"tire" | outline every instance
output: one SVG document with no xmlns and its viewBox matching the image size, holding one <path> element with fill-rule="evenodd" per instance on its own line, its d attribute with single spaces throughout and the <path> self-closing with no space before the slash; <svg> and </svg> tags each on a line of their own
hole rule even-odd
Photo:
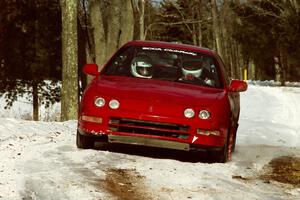
<svg viewBox="0 0 300 200">
<path fill-rule="evenodd" d="M 234 133 L 233 145 L 232 152 L 235 152 L 236 142 L 237 137 L 237 133 L 239 125 L 238 122 L 240 113 L 239 113 L 237 118 L 235 122 L 234 131 L 233 135 Z"/>
<path fill-rule="evenodd" d="M 215 163 L 226 163 L 228 159 L 228 157 L 227 144 L 221 149 L 223 150 L 213 150 L 209 152 L 209 156 L 212 162 Z"/>
<path fill-rule="evenodd" d="M 231 160 L 232 158 L 233 149 L 235 144 L 234 140 L 234 132 L 231 132 L 232 129 L 230 129 L 228 130 L 228 134 L 224 147 L 223 146 L 222 150 L 217 150 L 209 152 L 209 155 L 213 162 L 218 163 L 226 163 L 226 162 Z"/>
<path fill-rule="evenodd" d="M 231 130 L 235 130 L 233 131 L 229 131 L 229 134 L 227 140 L 227 160 L 225 161 L 231 161 L 232 159 L 232 155 L 234 151 L 235 147 L 236 134 L 236 130 L 235 128 Z"/>
<path fill-rule="evenodd" d="M 78 148 L 86 149 L 90 149 L 94 148 L 94 141 L 95 143 L 94 139 L 88 136 L 81 135 L 77 130 L 76 144 Z"/>
<path fill-rule="evenodd" d="M 235 128 L 235 130 L 233 134 L 234 134 L 233 137 L 233 141 L 232 152 L 235 152 L 236 142 L 236 138 L 237 134 L 238 124 Z"/>
</svg>

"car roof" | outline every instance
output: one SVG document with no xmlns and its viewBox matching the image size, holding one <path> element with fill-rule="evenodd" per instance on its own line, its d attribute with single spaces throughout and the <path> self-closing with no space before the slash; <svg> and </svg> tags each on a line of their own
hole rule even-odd
<svg viewBox="0 0 300 200">
<path fill-rule="evenodd" d="M 127 43 L 123 46 L 142 46 L 153 47 L 168 48 L 188 51 L 197 52 L 210 55 L 215 55 L 215 52 L 209 49 L 201 47 L 185 44 L 168 42 L 156 41 L 132 41 Z"/>
</svg>

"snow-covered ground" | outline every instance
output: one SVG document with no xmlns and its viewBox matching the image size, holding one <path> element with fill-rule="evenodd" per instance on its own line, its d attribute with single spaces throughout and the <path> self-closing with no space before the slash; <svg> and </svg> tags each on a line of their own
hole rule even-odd
<svg viewBox="0 0 300 200">
<path fill-rule="evenodd" d="M 181 152 L 158 149 L 149 149 L 116 147 L 109 150 L 78 150 L 75 144 L 76 121 L 60 122 L 35 122 L 12 118 L 3 117 L 7 116 L 20 118 L 25 109 L 30 110 L 25 104 L 19 107 L 15 105 L 12 110 L 5 113 L 1 109 L 0 128 L 0 199 L 10 200 L 19 199 L 73 199 L 131 199 L 135 200 L 150 199 L 176 200 L 191 199 L 216 199 L 227 200 L 232 199 L 261 200 L 273 200 L 300 199 L 300 186 L 280 183 L 272 180 L 266 180 L 262 178 L 267 171 L 267 165 L 274 158 L 282 156 L 300 157 L 300 87 L 280 87 L 258 86 L 251 83 L 247 92 L 241 94 L 241 109 L 240 124 L 237 141 L 237 148 L 232 161 L 225 164 L 211 164 L 205 163 L 205 158 L 196 163 L 192 156 L 201 156 L 201 154 L 186 154 Z"/>
</svg>

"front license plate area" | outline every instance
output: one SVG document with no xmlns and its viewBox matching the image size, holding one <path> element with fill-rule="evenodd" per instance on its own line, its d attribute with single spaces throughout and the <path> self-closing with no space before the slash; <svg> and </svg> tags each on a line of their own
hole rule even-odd
<svg viewBox="0 0 300 200">
<path fill-rule="evenodd" d="M 116 135 L 110 134 L 109 136 L 108 134 L 108 139 L 109 143 L 129 144 L 136 145 L 154 147 L 165 148 L 172 149 L 188 151 L 190 150 L 190 145 L 186 143 L 184 143 L 173 141 L 164 140 L 152 138 L 140 137 L 134 136 L 130 136 Z"/>
</svg>

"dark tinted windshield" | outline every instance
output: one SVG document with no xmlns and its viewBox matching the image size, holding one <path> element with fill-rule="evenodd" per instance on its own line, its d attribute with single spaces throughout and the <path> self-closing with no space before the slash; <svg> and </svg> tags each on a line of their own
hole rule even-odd
<svg viewBox="0 0 300 200">
<path fill-rule="evenodd" d="M 104 75 L 125 76 L 139 78 L 163 80 L 167 81 L 180 82 L 188 84 L 200 85 L 204 86 L 220 88 L 221 85 L 217 68 L 213 57 L 207 55 L 189 51 L 151 47 L 136 47 L 132 46 L 127 48 L 122 51 L 109 62 L 104 71 Z"/>
</svg>

